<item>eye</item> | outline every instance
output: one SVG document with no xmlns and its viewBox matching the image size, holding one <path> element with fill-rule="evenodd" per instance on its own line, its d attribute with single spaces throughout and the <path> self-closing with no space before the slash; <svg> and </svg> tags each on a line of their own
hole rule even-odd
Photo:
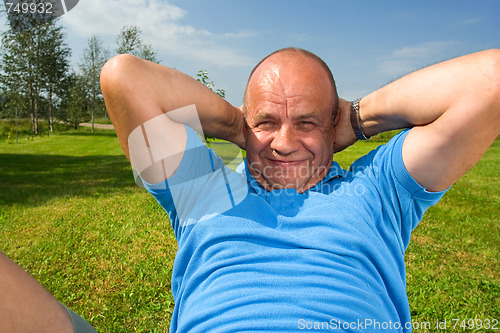
<svg viewBox="0 0 500 333">
<path fill-rule="evenodd" d="M 267 121 L 262 121 L 257 124 L 256 127 L 262 130 L 272 130 L 277 126 L 276 123 L 270 120 L 265 120 Z"/>
<path fill-rule="evenodd" d="M 297 129 L 303 131 L 310 131 L 316 128 L 316 124 L 313 122 L 305 120 L 298 122 L 296 126 Z"/>
</svg>

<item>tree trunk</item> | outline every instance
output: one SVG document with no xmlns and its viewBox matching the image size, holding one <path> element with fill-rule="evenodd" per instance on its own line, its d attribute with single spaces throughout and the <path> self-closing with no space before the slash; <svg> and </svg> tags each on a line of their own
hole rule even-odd
<svg viewBox="0 0 500 333">
<path fill-rule="evenodd" d="M 35 114 L 31 113 L 31 126 L 32 136 L 36 135 L 35 134 L 35 126 L 34 115 Z"/>
<path fill-rule="evenodd" d="M 39 122 L 38 111 L 38 107 L 37 98 L 35 94 L 34 99 L 34 107 L 35 125 L 34 124 L 35 131 L 35 135 L 39 135 Z"/>
<path fill-rule="evenodd" d="M 52 112 L 53 94 L 52 89 L 49 89 L 49 100 L 48 119 L 48 136 L 50 132 L 53 132 L 53 125 Z"/>
<path fill-rule="evenodd" d="M 16 135 L 16 145 L 18 142 L 18 106 L 16 106 L 15 113 L 15 119 Z"/>
</svg>

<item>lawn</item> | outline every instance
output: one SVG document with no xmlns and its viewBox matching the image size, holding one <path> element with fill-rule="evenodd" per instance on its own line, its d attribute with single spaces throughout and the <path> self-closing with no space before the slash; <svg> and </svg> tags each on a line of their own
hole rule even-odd
<svg viewBox="0 0 500 333">
<path fill-rule="evenodd" d="M 33 140 L 21 137 L 18 144 L 0 141 L 0 249 L 28 271 L 62 302 L 86 318 L 100 332 L 166 332 L 174 305 L 170 289 L 170 278 L 176 247 L 167 216 L 146 191 L 135 185 L 129 165 L 122 153 L 114 133 L 110 131 L 89 132 L 82 129 Z M 412 237 L 412 242 L 406 253 L 408 291 L 414 323 L 430 322 L 433 331 L 459 331 L 463 319 L 500 320 L 500 232 L 499 228 L 500 206 L 500 181 L 498 170 L 500 163 L 500 140 L 497 140 L 478 165 L 459 181 L 439 204 L 429 210 Z M 358 156 L 373 148 L 381 142 L 372 141 L 359 143 L 335 157 L 345 167 Z M 239 151 L 223 143 L 214 143 L 213 148 L 233 162 Z M 447 330 L 436 330 L 436 323 L 447 320 Z"/>
</svg>

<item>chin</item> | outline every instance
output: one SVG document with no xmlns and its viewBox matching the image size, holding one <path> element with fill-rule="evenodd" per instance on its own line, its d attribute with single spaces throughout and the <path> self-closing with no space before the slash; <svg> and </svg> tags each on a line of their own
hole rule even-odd
<svg viewBox="0 0 500 333">
<path fill-rule="evenodd" d="M 270 190 L 283 189 L 287 188 L 296 190 L 300 193 L 313 186 L 308 186 L 307 182 L 301 181 L 297 181 L 297 179 L 291 179 L 293 180 L 285 181 L 285 183 L 282 179 L 280 182 L 267 182 L 268 187 L 270 187 Z"/>
</svg>

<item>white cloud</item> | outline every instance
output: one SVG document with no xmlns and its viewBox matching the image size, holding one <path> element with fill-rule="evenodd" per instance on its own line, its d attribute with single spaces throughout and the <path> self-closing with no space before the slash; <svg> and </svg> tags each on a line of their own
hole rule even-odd
<svg viewBox="0 0 500 333">
<path fill-rule="evenodd" d="M 297 43 L 307 41 L 312 39 L 312 36 L 308 34 L 304 33 L 301 33 L 297 34 L 293 34 L 291 37 L 292 40 Z"/>
<path fill-rule="evenodd" d="M 396 58 L 427 58 L 439 54 L 453 46 L 458 44 L 455 42 L 427 42 L 422 44 L 401 48 L 393 51 L 392 56 Z"/>
<path fill-rule="evenodd" d="M 481 17 L 474 17 L 472 18 L 471 18 L 458 22 L 458 25 L 471 25 L 479 23 L 483 20 L 482 19 Z"/>
<path fill-rule="evenodd" d="M 411 72 L 431 64 L 436 63 L 450 57 L 449 55 L 454 53 L 454 50 L 461 44 L 456 42 L 428 42 L 420 44 L 401 48 L 392 51 L 391 54 L 386 57 L 379 59 L 378 71 L 382 73 L 394 78 Z"/>
<path fill-rule="evenodd" d="M 102 36 L 116 36 L 124 25 L 134 25 L 140 27 L 143 32 L 143 39 L 161 54 L 172 56 L 224 66 L 247 66 L 255 61 L 222 44 L 228 39 L 239 39 L 251 37 L 255 35 L 247 31 L 216 34 L 204 29 L 196 28 L 183 22 L 187 14 L 185 10 L 164 0 L 148 0 L 144 1 L 128 0 L 80 0 L 79 4 L 70 12 L 63 16 L 64 25 L 68 27 L 71 32 L 83 37 L 89 37 L 94 34 L 98 34 Z"/>
<path fill-rule="evenodd" d="M 254 37 L 258 35 L 257 33 L 249 31 L 239 31 L 241 32 L 233 33 L 235 32 L 227 33 L 223 34 L 222 36 L 225 38 L 233 38 L 237 39 L 248 38 Z"/>
</svg>

